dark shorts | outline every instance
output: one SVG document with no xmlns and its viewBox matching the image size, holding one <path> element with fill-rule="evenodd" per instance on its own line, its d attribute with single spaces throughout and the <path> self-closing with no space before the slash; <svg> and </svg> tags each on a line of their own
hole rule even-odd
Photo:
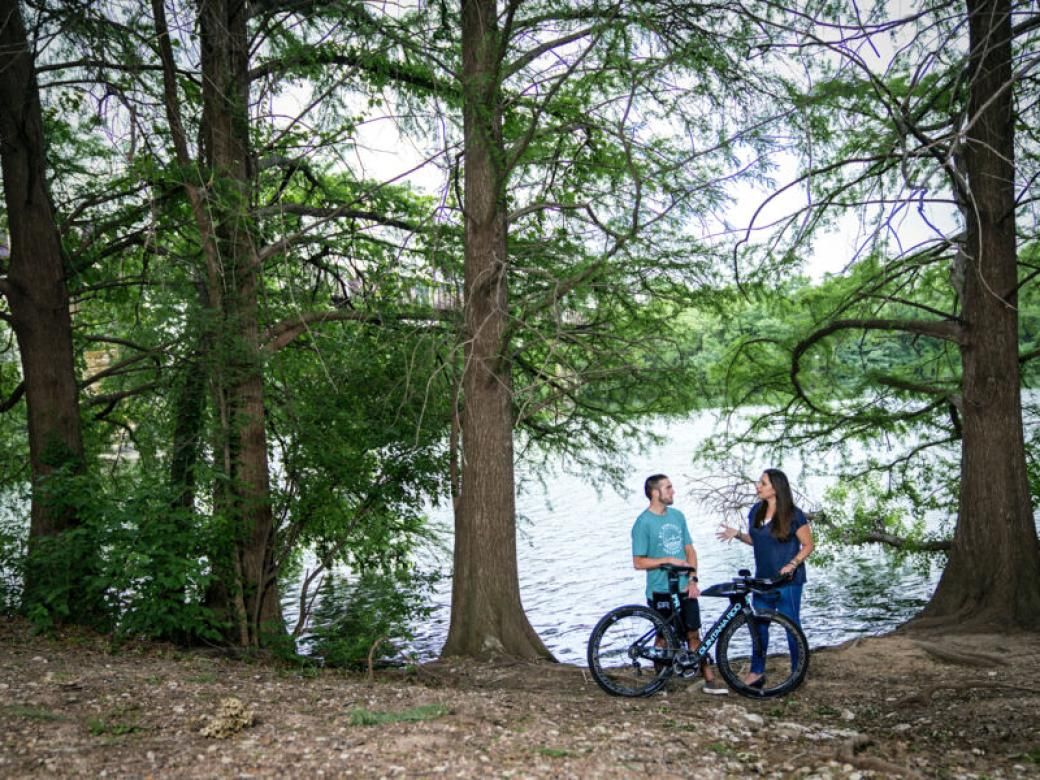
<svg viewBox="0 0 1040 780">
<path fill-rule="evenodd" d="M 688 632 L 697 631 L 701 626 L 701 619 L 698 600 L 687 597 L 685 593 L 680 593 L 679 598 L 682 617 Z M 671 617 L 672 611 L 671 602 L 669 594 L 655 592 L 647 602 L 650 607 L 667 619 Z M 678 637 L 683 641 L 686 637 Z"/>
</svg>

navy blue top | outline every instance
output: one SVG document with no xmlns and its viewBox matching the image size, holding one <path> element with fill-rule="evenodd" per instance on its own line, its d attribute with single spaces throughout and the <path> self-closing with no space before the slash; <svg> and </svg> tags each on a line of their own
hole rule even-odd
<svg viewBox="0 0 1040 780">
<path fill-rule="evenodd" d="M 773 536 L 771 529 L 772 521 L 756 528 L 753 519 L 760 503 L 759 501 L 751 509 L 748 516 L 748 531 L 751 537 L 755 560 L 755 577 L 773 579 L 780 576 L 780 569 L 794 558 L 801 549 L 801 544 L 796 535 L 797 530 L 808 523 L 803 511 L 795 507 L 790 535 L 787 540 L 779 540 Z M 802 584 L 806 582 L 806 572 L 804 561 L 795 571 L 792 584 Z"/>
</svg>

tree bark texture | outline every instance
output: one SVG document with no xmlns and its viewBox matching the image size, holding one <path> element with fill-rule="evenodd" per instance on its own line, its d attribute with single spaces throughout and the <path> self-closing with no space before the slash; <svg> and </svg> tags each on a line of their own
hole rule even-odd
<svg viewBox="0 0 1040 780">
<path fill-rule="evenodd" d="M 552 658 L 526 618 L 520 599 L 516 551 L 514 453 L 511 372 L 508 357 L 508 290 L 504 153 L 500 96 L 499 66 L 502 56 L 495 0 L 462 0 L 462 33 L 465 167 L 464 172 L 465 247 L 464 252 L 464 345 L 461 494 L 456 504 L 453 588 L 450 627 L 443 654 L 482 657 L 501 655 L 528 658 Z"/>
<path fill-rule="evenodd" d="M 971 86 L 964 158 L 968 192 L 965 253 L 968 258 L 962 301 L 968 343 L 962 349 L 962 415 L 963 423 L 960 512 L 947 565 L 934 595 L 916 625 L 947 624 L 980 629 L 1040 628 L 1040 557 L 1027 477 L 1018 360 L 1017 261 L 1014 190 L 1014 129 L 1010 0 L 968 0 Z"/>
<path fill-rule="evenodd" d="M 229 514 L 234 536 L 231 557 L 221 569 L 232 581 L 222 587 L 224 607 L 237 625 L 236 641 L 243 645 L 259 645 L 265 632 L 285 633 L 273 561 L 275 530 L 270 501 L 258 304 L 259 262 L 249 210 L 253 174 L 249 136 L 249 103 L 247 5 L 241 0 L 205 0 L 199 5 L 203 80 L 203 139 L 206 162 L 213 182 L 208 201 L 217 268 L 209 271 L 210 300 L 220 313 L 218 354 L 212 362 L 215 391 L 222 428 L 221 440 L 228 480 L 218 488 L 217 506 Z"/>
<path fill-rule="evenodd" d="M 79 524 L 73 507 L 47 497 L 47 478 L 60 468 L 75 474 L 83 469 L 83 449 L 72 341 L 72 327 L 62 248 L 48 192 L 43 121 L 34 65 L 18 3 L 14 0 L 0 0 L 0 151 L 2 155 L 4 193 L 9 224 L 11 247 L 10 264 L 2 286 L 8 301 L 20 353 L 25 386 L 32 485 L 30 540 L 54 536 Z"/>
</svg>

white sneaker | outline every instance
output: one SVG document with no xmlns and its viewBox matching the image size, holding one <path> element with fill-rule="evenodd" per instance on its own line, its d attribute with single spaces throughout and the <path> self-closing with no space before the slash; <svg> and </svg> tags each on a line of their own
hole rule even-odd
<svg viewBox="0 0 1040 780">
<path fill-rule="evenodd" d="M 703 693 L 713 695 L 726 695 L 729 693 L 729 689 L 722 680 L 717 678 L 705 682 L 702 688 Z"/>
</svg>

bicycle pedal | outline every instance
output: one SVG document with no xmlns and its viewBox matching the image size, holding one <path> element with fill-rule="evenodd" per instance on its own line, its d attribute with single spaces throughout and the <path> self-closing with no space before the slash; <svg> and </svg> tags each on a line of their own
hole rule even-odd
<svg viewBox="0 0 1040 780">
<path fill-rule="evenodd" d="M 688 668 L 681 671 L 681 676 L 686 679 L 691 679 L 697 676 L 698 672 L 696 668 Z"/>
</svg>

